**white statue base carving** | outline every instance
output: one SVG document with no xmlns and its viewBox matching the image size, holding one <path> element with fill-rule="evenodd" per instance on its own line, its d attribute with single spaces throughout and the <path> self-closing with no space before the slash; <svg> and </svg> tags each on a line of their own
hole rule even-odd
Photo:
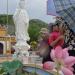
<svg viewBox="0 0 75 75">
<path fill-rule="evenodd" d="M 29 57 L 29 53 L 28 50 L 30 46 L 26 43 L 25 45 L 17 45 L 17 43 L 14 47 L 15 51 L 16 50 L 13 56 L 14 58 L 20 60 L 23 64 L 27 64 L 28 62 L 28 58 L 27 57 Z M 26 58 L 26 61 L 25 59 Z"/>
</svg>

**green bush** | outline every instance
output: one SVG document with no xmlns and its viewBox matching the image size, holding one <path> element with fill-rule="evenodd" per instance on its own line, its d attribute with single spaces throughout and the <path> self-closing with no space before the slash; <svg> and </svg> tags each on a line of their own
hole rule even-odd
<svg viewBox="0 0 75 75">
<path fill-rule="evenodd" d="M 2 63 L 2 67 L 5 72 L 10 74 L 11 75 L 21 75 L 22 73 L 21 72 L 23 65 L 19 60 L 15 60 L 11 62 L 9 62 L 7 61 Z"/>
</svg>

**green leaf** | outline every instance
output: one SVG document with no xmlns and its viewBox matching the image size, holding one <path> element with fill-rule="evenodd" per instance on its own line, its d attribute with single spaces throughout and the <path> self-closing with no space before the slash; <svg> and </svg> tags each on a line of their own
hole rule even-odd
<svg viewBox="0 0 75 75">
<path fill-rule="evenodd" d="M 2 64 L 3 69 L 8 73 L 14 72 L 18 69 L 22 67 L 23 65 L 20 61 L 16 60 L 15 60 L 11 62 L 9 62 L 7 61 L 3 63 Z"/>
</svg>

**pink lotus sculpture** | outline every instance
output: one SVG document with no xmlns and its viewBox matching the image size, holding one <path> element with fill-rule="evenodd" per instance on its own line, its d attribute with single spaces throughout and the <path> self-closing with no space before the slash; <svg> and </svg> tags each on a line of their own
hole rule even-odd
<svg viewBox="0 0 75 75">
<path fill-rule="evenodd" d="M 68 48 L 65 48 L 63 49 L 59 46 L 57 47 L 56 48 L 51 50 L 51 54 L 50 55 L 54 62 L 50 61 L 47 62 L 43 64 L 43 68 L 47 70 L 56 71 L 56 74 L 54 75 L 73 75 L 73 68 L 72 67 L 75 63 L 75 57 L 71 56 L 69 56 L 68 52 Z M 60 74 L 61 71 L 62 74 Z"/>
</svg>

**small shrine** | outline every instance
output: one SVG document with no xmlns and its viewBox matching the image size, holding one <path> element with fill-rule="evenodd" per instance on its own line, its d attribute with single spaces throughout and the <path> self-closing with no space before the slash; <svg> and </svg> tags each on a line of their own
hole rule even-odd
<svg viewBox="0 0 75 75">
<path fill-rule="evenodd" d="M 5 26 L 1 26 L 0 24 L 0 55 L 3 55 L 12 54 L 13 48 L 12 46 L 16 43 L 15 36 L 10 36 L 7 31 L 7 28 Z"/>
</svg>

